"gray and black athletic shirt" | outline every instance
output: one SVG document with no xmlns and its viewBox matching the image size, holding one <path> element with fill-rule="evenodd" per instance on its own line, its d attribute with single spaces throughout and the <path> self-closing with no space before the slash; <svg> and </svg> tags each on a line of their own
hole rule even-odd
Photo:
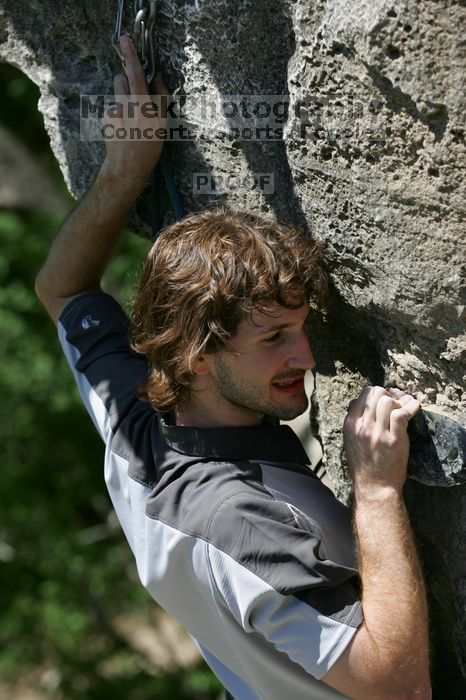
<svg viewBox="0 0 466 700">
<path fill-rule="evenodd" d="M 59 321 L 59 337 L 87 409 L 105 443 L 105 478 L 113 505 L 135 558 L 140 579 L 155 600 L 187 629 L 215 674 L 237 700 L 302 700 L 344 697 L 319 680 L 346 649 L 362 619 L 349 510 L 310 472 L 307 455 L 289 426 L 264 425 L 259 427 L 198 429 L 173 425 L 137 397 L 137 388 L 147 379 L 147 361 L 129 349 L 127 316 L 115 300 L 102 292 L 80 295 L 67 305 Z"/>
</svg>

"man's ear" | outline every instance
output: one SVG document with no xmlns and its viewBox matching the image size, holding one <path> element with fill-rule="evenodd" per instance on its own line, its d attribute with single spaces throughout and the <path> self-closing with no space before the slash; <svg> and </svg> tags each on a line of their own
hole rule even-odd
<svg viewBox="0 0 466 700">
<path fill-rule="evenodd" d="M 193 361 L 192 366 L 192 372 L 196 375 L 201 376 L 205 375 L 210 374 L 210 357 L 206 354 L 201 354 Z"/>
</svg>

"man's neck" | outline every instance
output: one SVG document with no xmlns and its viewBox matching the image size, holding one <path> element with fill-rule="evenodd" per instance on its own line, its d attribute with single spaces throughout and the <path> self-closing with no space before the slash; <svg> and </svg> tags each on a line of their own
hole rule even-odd
<svg viewBox="0 0 466 700">
<path fill-rule="evenodd" d="M 198 406 L 191 404 L 183 407 L 175 408 L 175 422 L 177 426 L 184 427 L 212 428 L 227 427 L 239 427 L 258 426 L 261 422 L 263 415 L 253 411 L 249 411 L 231 404 L 226 406 L 222 406 L 222 410 L 218 407 Z"/>
</svg>

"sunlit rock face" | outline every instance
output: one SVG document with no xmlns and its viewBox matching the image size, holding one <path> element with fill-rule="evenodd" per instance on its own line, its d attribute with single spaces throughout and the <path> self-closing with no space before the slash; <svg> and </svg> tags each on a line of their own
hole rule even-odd
<svg viewBox="0 0 466 700">
<path fill-rule="evenodd" d="M 194 129 L 194 140 L 169 143 L 169 152 L 186 211 L 224 204 L 300 226 L 327 244 L 327 266 L 331 282 L 327 314 L 316 314 L 311 338 L 319 361 L 311 420 L 324 443 L 326 468 L 341 498 L 349 492 L 342 454 L 341 425 L 347 405 L 365 383 L 386 383 L 410 390 L 427 406 L 448 416 L 432 432 L 441 431 L 442 457 L 427 459 L 413 456 L 406 496 L 427 576 L 435 635 L 434 675 L 439 697 L 463 697 L 466 672 L 466 572 L 464 568 L 465 515 L 464 483 L 465 363 L 466 350 L 464 277 L 466 254 L 464 227 L 464 41 L 465 7 L 459 2 L 426 0 L 422 3 L 388 0 L 307 0 L 180 1 L 162 0 L 158 5 L 157 44 L 160 63 L 171 91 L 186 95 L 185 117 Z M 103 144 L 80 141 L 80 95 L 110 94 L 117 61 L 111 43 L 117 3 L 57 3 L 52 0 L 0 0 L 0 58 L 21 68 L 41 88 L 40 108 L 58 161 L 71 191 L 79 196 L 89 184 L 103 157 Z M 273 124 L 284 138 L 252 137 L 241 129 L 258 127 L 250 114 L 255 104 L 258 115 L 267 113 L 267 99 Z M 232 95 L 223 113 L 207 108 L 199 117 L 199 97 L 208 103 Z M 131 220 L 134 227 L 144 231 L 148 206 L 141 200 Z M 232 103 L 249 105 L 239 119 Z"/>
</svg>

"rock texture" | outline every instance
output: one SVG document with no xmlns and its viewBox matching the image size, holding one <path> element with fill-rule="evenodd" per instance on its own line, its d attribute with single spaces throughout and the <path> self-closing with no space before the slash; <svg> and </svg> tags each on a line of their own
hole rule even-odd
<svg viewBox="0 0 466 700">
<path fill-rule="evenodd" d="M 450 417 L 435 410 L 429 410 L 423 409 L 411 422 L 408 429 L 410 436 L 410 459 L 408 465 L 408 473 L 410 477 L 429 486 L 441 486 L 452 487 L 466 484 L 466 430 Z"/>
<path fill-rule="evenodd" d="M 464 278 L 466 251 L 464 236 L 464 88 L 465 49 L 461 34 L 465 19 L 464 3 L 451 0 L 415 2 L 387 0 L 196 0 L 160 0 L 157 40 L 161 65 L 171 90 L 188 95 L 286 95 L 290 105 L 282 141 L 246 141 L 218 137 L 218 125 L 207 114 L 202 132 L 194 142 L 169 144 L 186 210 L 222 203 L 300 225 L 326 243 L 331 292 L 326 316 L 316 315 L 313 339 L 319 362 L 311 419 L 325 446 L 326 467 L 341 498 L 348 494 L 340 434 L 346 405 L 366 382 L 396 384 L 447 415 L 442 425 L 448 435 L 427 473 L 421 447 L 415 446 L 406 496 L 424 562 L 433 616 L 435 698 L 464 698 L 466 671 L 466 596 L 465 543 L 464 449 L 466 348 Z M 115 60 L 110 42 L 116 3 L 83 1 L 65 5 L 48 0 L 0 1 L 0 57 L 20 67 L 41 89 L 40 109 L 70 190 L 77 196 L 85 190 L 103 155 L 102 144 L 79 142 L 79 95 L 110 92 Z M 217 179 L 232 174 L 237 185 L 223 195 L 193 192 L 192 173 L 213 173 Z M 245 185 L 245 173 L 274 173 L 274 193 Z"/>
</svg>

